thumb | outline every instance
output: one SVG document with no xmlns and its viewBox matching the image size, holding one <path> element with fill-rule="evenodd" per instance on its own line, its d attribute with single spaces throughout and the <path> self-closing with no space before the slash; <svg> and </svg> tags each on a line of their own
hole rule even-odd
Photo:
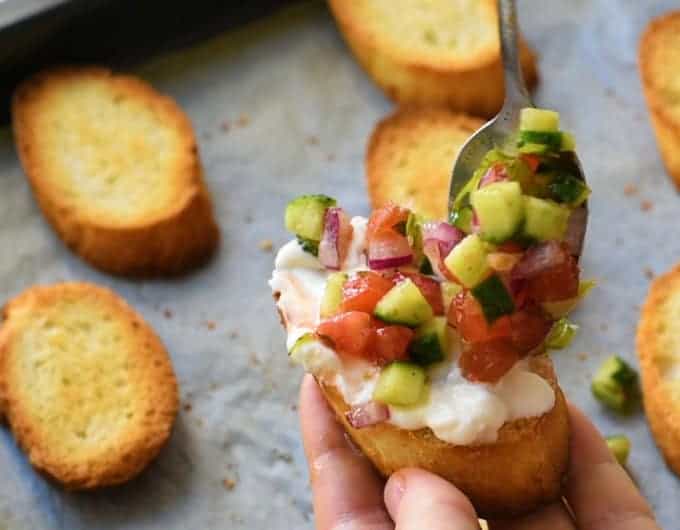
<svg viewBox="0 0 680 530">
<path fill-rule="evenodd" d="M 391 517 L 396 522 L 396 530 L 479 530 L 480 526 L 474 509 L 467 497 L 451 484 L 438 476 L 422 470 L 412 468 L 398 471 L 390 477 L 385 488 L 384 496 L 386 505 Z"/>
</svg>

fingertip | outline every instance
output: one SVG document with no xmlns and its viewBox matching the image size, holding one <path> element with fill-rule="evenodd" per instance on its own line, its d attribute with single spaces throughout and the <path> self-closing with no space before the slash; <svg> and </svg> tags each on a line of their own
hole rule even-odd
<svg viewBox="0 0 680 530">
<path fill-rule="evenodd" d="M 474 529 L 478 528 L 476 512 L 467 497 L 451 483 L 436 475 L 421 469 L 407 468 L 394 473 L 388 481 L 384 494 L 384 500 L 390 515 L 397 523 L 397 528 L 427 528 L 433 530 L 447 528 Z"/>
</svg>

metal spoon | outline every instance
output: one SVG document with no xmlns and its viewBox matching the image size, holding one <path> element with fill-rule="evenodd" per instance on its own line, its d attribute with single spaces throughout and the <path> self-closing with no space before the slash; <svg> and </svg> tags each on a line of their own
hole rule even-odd
<svg viewBox="0 0 680 530">
<path fill-rule="evenodd" d="M 520 65 L 518 39 L 518 29 L 515 0 L 497 0 L 499 16 L 499 29 L 505 85 L 505 98 L 503 106 L 498 115 L 484 125 L 469 138 L 460 150 L 453 167 L 449 197 L 449 218 L 453 214 L 454 202 L 459 192 L 470 179 L 489 150 L 507 145 L 515 141 L 519 123 L 520 112 L 522 108 L 534 106 L 524 81 Z M 575 255 L 580 256 L 585 235 L 587 220 L 587 204 L 573 212 L 570 221 L 575 225 L 571 231 L 575 240 L 573 246 Z M 573 163 L 579 176 L 585 183 L 585 178 L 577 157 L 573 155 Z"/>
</svg>

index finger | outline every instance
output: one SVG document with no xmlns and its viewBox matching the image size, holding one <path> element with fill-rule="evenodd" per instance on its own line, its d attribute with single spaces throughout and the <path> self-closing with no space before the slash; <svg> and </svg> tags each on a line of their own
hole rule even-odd
<svg viewBox="0 0 680 530">
<path fill-rule="evenodd" d="M 572 434 L 570 467 L 565 491 L 568 502 L 573 511 L 579 529 L 660 530 L 649 506 L 637 489 L 624 469 L 616 462 L 599 432 L 583 413 L 570 404 L 570 415 Z"/>
<path fill-rule="evenodd" d="M 393 530 L 394 526 L 384 506 L 383 499 L 383 481 L 377 474 L 368 460 L 352 448 L 346 438 L 344 430 L 335 418 L 313 377 L 306 374 L 301 387 L 299 409 L 304 447 L 308 462 L 313 491 L 316 526 L 318 530 Z"/>
</svg>

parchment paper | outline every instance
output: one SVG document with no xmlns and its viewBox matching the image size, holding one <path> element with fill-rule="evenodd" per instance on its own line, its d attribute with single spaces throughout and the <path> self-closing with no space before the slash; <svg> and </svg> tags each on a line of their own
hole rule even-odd
<svg viewBox="0 0 680 530">
<path fill-rule="evenodd" d="M 0 298 L 4 299 L 31 285 L 67 279 L 88 280 L 111 286 L 132 303 L 158 331 L 171 353 L 181 385 L 184 406 L 169 446 L 147 472 L 128 486 L 93 494 L 66 493 L 35 474 L 5 429 L 0 429 L 0 530 L 313 529 L 309 489 L 294 407 L 301 372 L 289 364 L 267 283 L 274 255 L 260 248 L 261 241 L 271 240 L 276 248 L 288 239 L 282 224 L 283 207 L 290 198 L 300 193 L 323 192 L 335 196 L 351 212 L 366 214 L 369 210 L 363 180 L 364 144 L 374 124 L 392 107 L 354 62 L 322 4 L 306 4 L 249 27 L 145 64 L 135 72 L 176 98 L 194 122 L 223 237 L 220 255 L 208 266 L 184 278 L 170 281 L 128 281 L 99 274 L 71 254 L 46 225 L 33 199 L 16 158 L 9 130 L 0 131 Z M 588 238 L 583 262 L 584 276 L 599 279 L 599 286 L 575 317 L 582 330 L 570 349 L 554 354 L 562 384 L 570 398 L 592 416 L 604 433 L 627 433 L 633 444 L 629 467 L 666 529 L 678 528 L 680 482 L 665 468 L 641 413 L 625 421 L 604 412 L 587 388 L 593 371 L 604 358 L 616 352 L 635 364 L 634 335 L 640 306 L 649 284 L 648 274 L 664 272 L 680 259 L 680 243 L 675 233 L 680 212 L 680 200 L 664 172 L 648 122 L 636 68 L 637 41 L 648 19 L 676 5 L 674 1 L 600 0 L 522 0 L 519 4 L 524 34 L 540 55 L 541 82 L 536 102 L 560 110 L 564 126 L 574 132 L 593 193 Z M 635 193 L 623 194 L 626 184 L 635 185 Z"/>
</svg>

